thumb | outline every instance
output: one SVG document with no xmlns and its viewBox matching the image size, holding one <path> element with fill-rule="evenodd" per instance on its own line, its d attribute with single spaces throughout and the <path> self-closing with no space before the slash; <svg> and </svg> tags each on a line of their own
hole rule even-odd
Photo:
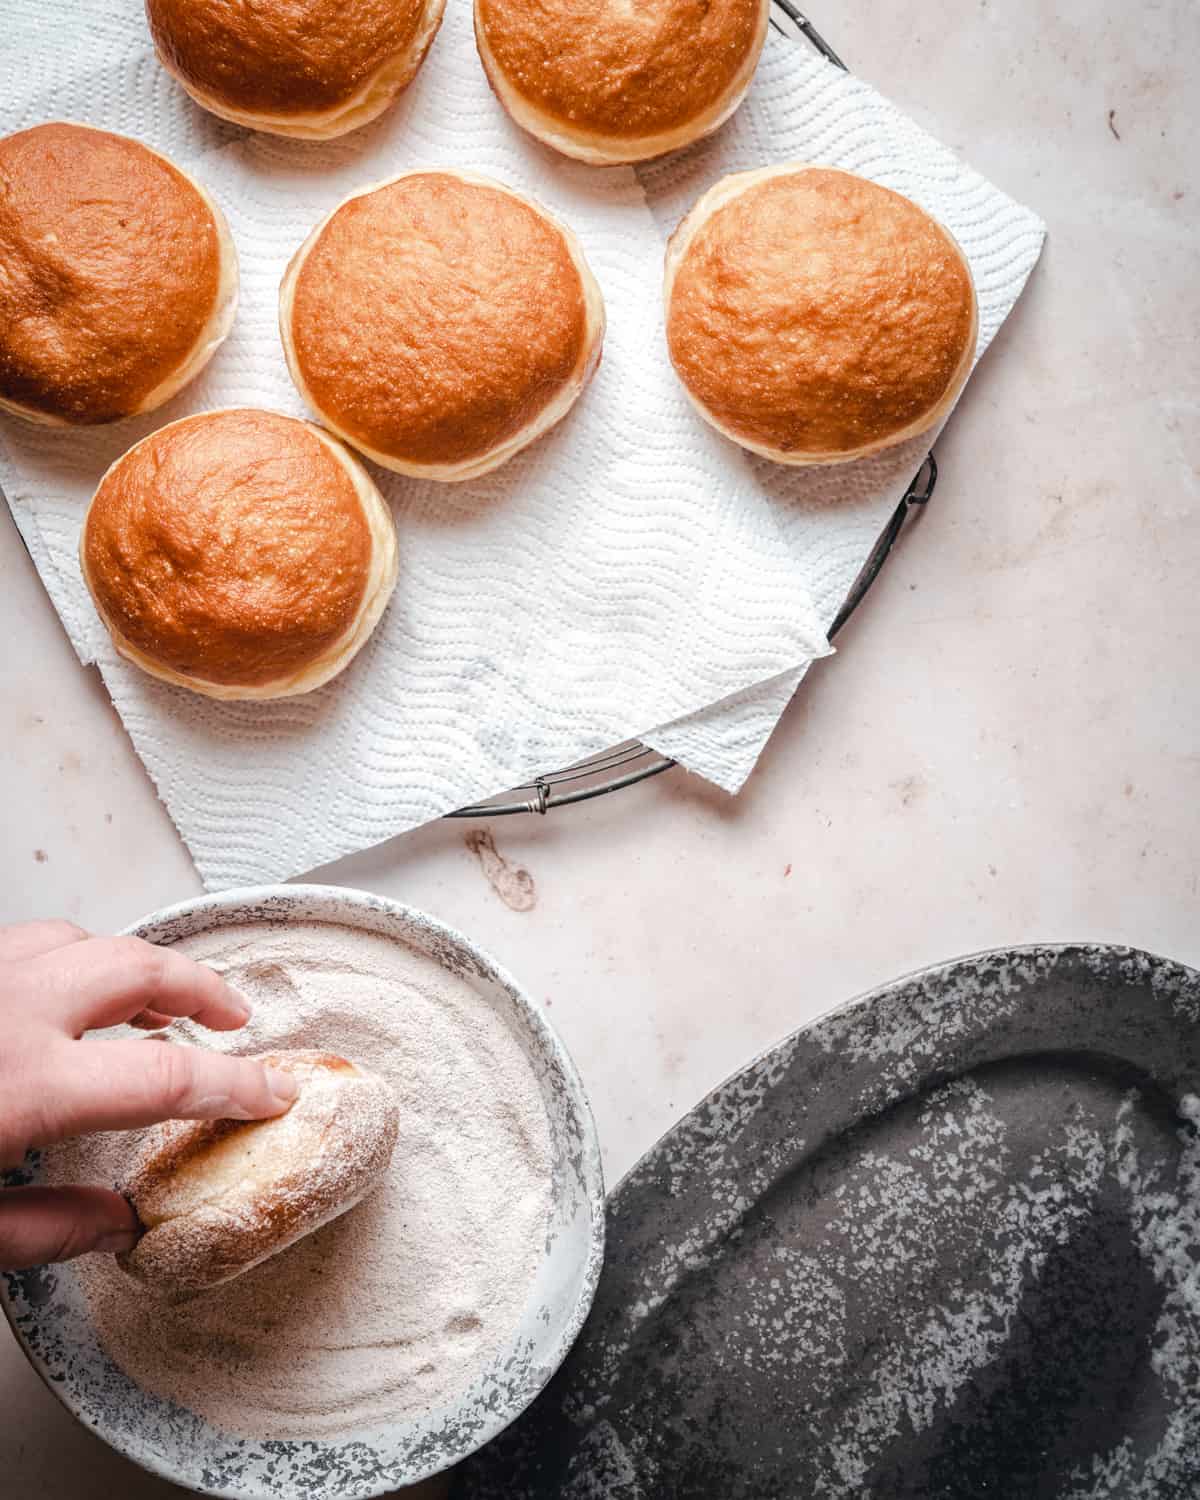
<svg viewBox="0 0 1200 1500">
<path fill-rule="evenodd" d="M 127 1201 L 114 1191 L 93 1187 L 71 1186 L 58 1188 L 22 1187 L 0 1190 L 0 1269 L 16 1269 L 69 1259 L 90 1251 L 118 1252 L 132 1248 L 138 1239 L 139 1227 L 135 1213 Z"/>
</svg>

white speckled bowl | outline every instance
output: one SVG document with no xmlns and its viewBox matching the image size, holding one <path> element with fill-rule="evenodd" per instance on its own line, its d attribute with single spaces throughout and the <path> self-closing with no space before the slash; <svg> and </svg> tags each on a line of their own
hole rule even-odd
<svg viewBox="0 0 1200 1500">
<path fill-rule="evenodd" d="M 503 1010 L 511 1019 L 543 1088 L 553 1144 L 552 1216 L 542 1262 L 519 1328 L 459 1400 L 428 1415 L 318 1441 L 255 1441 L 222 1432 L 194 1413 L 141 1390 L 107 1358 L 97 1341 L 78 1282 L 70 1263 L 0 1275 L 0 1303 L 35 1370 L 70 1411 L 121 1453 L 160 1476 L 201 1493 L 247 1500 L 365 1500 L 418 1481 L 458 1462 L 500 1432 L 530 1403 L 561 1363 L 588 1315 L 604 1255 L 604 1194 L 598 1142 L 588 1102 L 574 1065 L 540 1009 L 503 970 L 464 937 L 424 914 L 366 893 L 334 887 L 296 885 L 245 889 L 188 901 L 150 915 L 129 931 L 164 945 L 215 927 L 260 920 L 333 921 L 394 937 L 434 958 L 477 990 L 481 1003 Z M 5 1174 L 7 1183 L 38 1181 L 36 1152 L 19 1172 Z"/>
</svg>

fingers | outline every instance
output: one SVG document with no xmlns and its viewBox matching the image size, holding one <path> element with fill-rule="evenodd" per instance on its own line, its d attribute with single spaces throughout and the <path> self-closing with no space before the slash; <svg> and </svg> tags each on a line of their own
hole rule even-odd
<svg viewBox="0 0 1200 1500">
<path fill-rule="evenodd" d="M 137 1029 L 149 1031 L 157 1031 L 168 1027 L 173 1017 L 167 1016 L 148 1008 L 129 1019 L 127 1024 Z"/>
<path fill-rule="evenodd" d="M 45 1061 L 53 1083 L 30 1142 L 35 1145 L 90 1131 L 135 1128 L 170 1119 L 262 1119 L 283 1113 L 299 1092 L 293 1076 L 249 1059 L 232 1057 L 202 1049 L 163 1042 L 151 1045 L 147 1039 L 62 1042 Z"/>
<path fill-rule="evenodd" d="M 69 1259 L 91 1250 L 113 1253 L 132 1248 L 140 1231 L 133 1209 L 118 1193 L 95 1187 L 26 1188 L 0 1189 L 0 1269 L 15 1269 Z"/>
<path fill-rule="evenodd" d="M 43 1012 L 63 1021 L 74 1036 L 87 1030 L 119 1024 L 147 1010 L 163 1016 L 188 1017 L 213 1030 L 229 1030 L 241 1027 L 249 1016 L 249 1005 L 212 970 L 172 950 L 130 937 L 94 938 L 41 956 L 26 965 L 23 975 L 39 993 Z"/>
<path fill-rule="evenodd" d="M 0 962 L 15 962 L 38 956 L 87 939 L 88 933 L 72 922 L 56 919 L 27 922 L 0 928 Z"/>
</svg>

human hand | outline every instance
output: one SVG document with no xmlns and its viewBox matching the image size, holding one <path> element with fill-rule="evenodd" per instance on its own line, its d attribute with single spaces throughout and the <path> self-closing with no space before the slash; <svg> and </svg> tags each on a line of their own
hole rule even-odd
<svg viewBox="0 0 1200 1500">
<path fill-rule="evenodd" d="M 20 1165 L 28 1149 L 87 1132 L 137 1128 L 169 1119 L 262 1119 L 285 1112 L 298 1090 L 290 1074 L 200 1048 L 150 1043 L 150 1039 L 83 1039 L 86 1031 L 128 1022 L 154 1030 L 181 1016 L 220 1032 L 239 1028 L 249 1018 L 248 1004 L 213 971 L 172 951 L 131 937 L 95 938 L 66 921 L 41 921 L 0 928 L 0 1168 Z M 70 1258 L 90 1250 L 116 1252 L 133 1247 L 140 1230 L 133 1209 L 119 1193 L 96 1186 L 0 1188 L 0 1268 L 15 1268 Z"/>
</svg>

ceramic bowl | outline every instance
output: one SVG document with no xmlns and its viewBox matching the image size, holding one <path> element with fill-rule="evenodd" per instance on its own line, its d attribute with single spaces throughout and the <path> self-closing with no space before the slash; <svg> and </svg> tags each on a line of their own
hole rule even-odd
<svg viewBox="0 0 1200 1500">
<path fill-rule="evenodd" d="M 392 937 L 434 958 L 510 1019 L 544 1092 L 553 1148 L 551 1220 L 541 1263 L 519 1327 L 460 1397 L 439 1410 L 327 1439 L 266 1441 L 246 1439 L 217 1429 L 195 1413 L 140 1389 L 109 1360 L 99 1345 L 71 1263 L 0 1275 L 0 1302 L 29 1359 L 54 1394 L 83 1423 L 132 1461 L 169 1480 L 204 1494 L 248 1500 L 363 1500 L 421 1480 L 458 1462 L 500 1432 L 532 1401 L 564 1359 L 591 1306 L 603 1258 L 604 1196 L 599 1149 L 590 1108 L 575 1066 L 541 1010 L 508 974 L 462 935 L 418 911 L 366 893 L 323 886 L 278 886 L 234 891 L 185 902 L 155 913 L 128 930 L 166 946 L 213 927 L 257 921 L 332 921 Z M 36 1152 L 19 1172 L 6 1174 L 9 1183 L 39 1181 Z"/>
</svg>

